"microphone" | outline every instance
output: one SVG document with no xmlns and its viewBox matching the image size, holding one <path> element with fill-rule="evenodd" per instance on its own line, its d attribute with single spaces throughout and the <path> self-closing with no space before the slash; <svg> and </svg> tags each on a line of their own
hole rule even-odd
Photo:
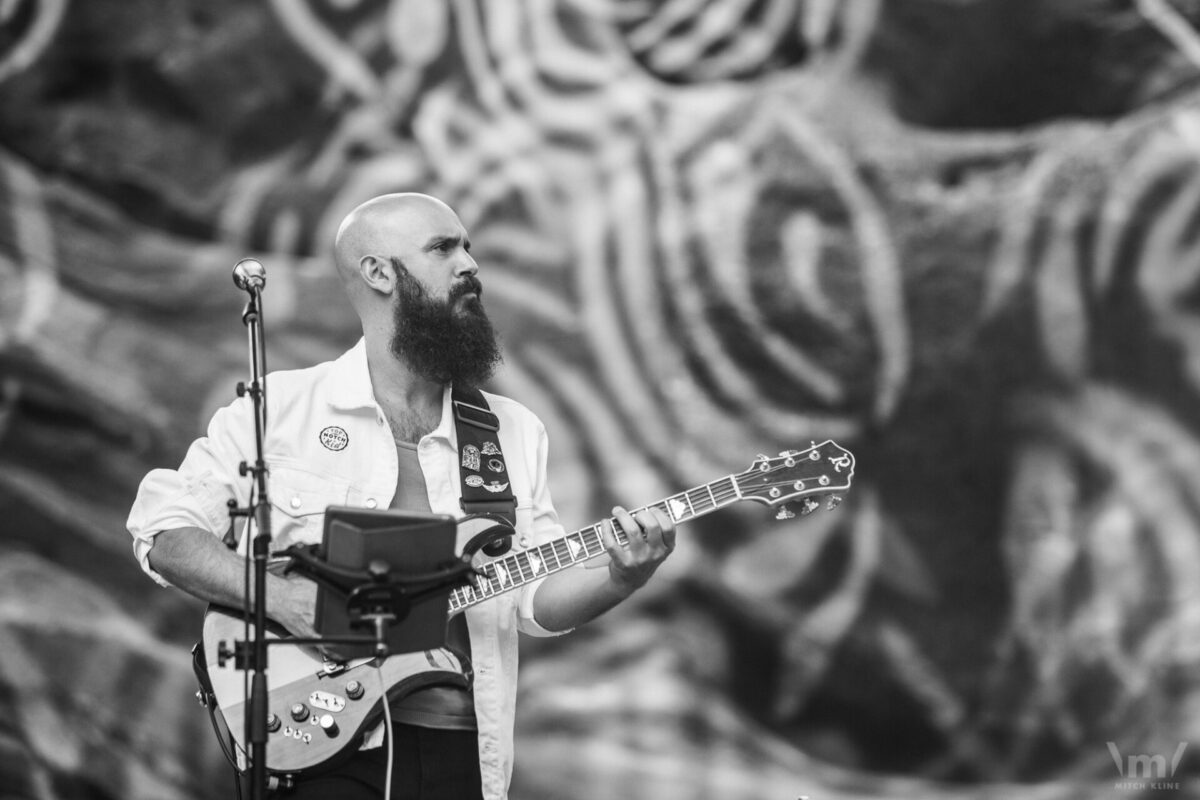
<svg viewBox="0 0 1200 800">
<path fill-rule="evenodd" d="M 266 278 L 265 267 L 258 261 L 251 258 L 246 258 L 239 261 L 234 267 L 232 273 L 233 280 L 238 289 L 248 291 L 260 290 L 265 286 Z"/>
</svg>

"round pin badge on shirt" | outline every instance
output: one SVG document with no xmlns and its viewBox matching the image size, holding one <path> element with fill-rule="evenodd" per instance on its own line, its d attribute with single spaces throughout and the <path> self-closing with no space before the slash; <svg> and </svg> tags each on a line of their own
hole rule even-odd
<svg viewBox="0 0 1200 800">
<path fill-rule="evenodd" d="M 347 447 L 349 439 L 347 431 L 341 427 L 335 426 L 330 426 L 323 429 L 320 433 L 319 438 L 322 445 L 332 451 L 341 451 Z"/>
</svg>

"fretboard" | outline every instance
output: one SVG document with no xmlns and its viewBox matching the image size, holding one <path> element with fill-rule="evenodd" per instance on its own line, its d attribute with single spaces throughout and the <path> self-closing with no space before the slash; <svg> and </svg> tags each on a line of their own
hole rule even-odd
<svg viewBox="0 0 1200 800">
<path fill-rule="evenodd" d="M 628 538 L 615 519 L 611 517 L 539 546 L 513 553 L 488 563 L 477 580 L 477 587 L 463 586 L 451 591 L 448 608 L 453 613 L 536 580 L 604 554 L 606 550 L 601 533 L 607 527 L 621 546 L 628 546 Z M 638 509 L 634 513 L 656 506 L 677 523 L 697 518 L 742 499 L 734 477 L 730 475 Z"/>
</svg>

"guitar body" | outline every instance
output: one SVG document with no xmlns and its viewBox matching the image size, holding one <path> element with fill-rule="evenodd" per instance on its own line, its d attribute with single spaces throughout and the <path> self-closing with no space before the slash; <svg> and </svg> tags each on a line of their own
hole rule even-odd
<svg viewBox="0 0 1200 800">
<path fill-rule="evenodd" d="M 385 659 L 360 659 L 343 664 L 325 661 L 315 647 L 273 644 L 269 649 L 267 677 L 268 711 L 280 724 L 267 738 L 267 768 L 270 773 L 295 775 L 336 762 L 338 757 L 352 754 L 363 734 L 383 719 L 385 697 L 389 702 L 431 684 L 467 685 L 462 663 L 446 649 L 393 655 Z M 204 618 L 203 641 L 207 674 L 215 707 L 209 710 L 224 717 L 240 765 L 246 760 L 245 719 L 248 705 L 243 672 L 229 658 L 222 666 L 217 656 L 222 641 L 228 644 L 243 638 L 244 624 L 240 614 L 211 605 Z M 303 719 L 294 719 L 292 708 L 303 705 Z M 287 638 L 271 632 L 269 638 Z"/>
</svg>

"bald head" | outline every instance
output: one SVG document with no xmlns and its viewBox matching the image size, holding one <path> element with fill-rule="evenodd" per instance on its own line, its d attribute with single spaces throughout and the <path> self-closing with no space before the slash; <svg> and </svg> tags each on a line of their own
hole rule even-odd
<svg viewBox="0 0 1200 800">
<path fill-rule="evenodd" d="M 465 228 L 451 207 L 434 197 L 417 193 L 398 193 L 379 196 L 360 205 L 348 214 L 338 229 L 334 245 L 335 263 L 350 301 L 366 329 L 391 327 L 398 286 L 404 281 L 414 281 L 433 298 L 447 299 L 454 285 L 461 285 L 466 277 L 474 275 L 479 270 L 470 252 L 470 242 Z"/>
<path fill-rule="evenodd" d="M 363 203 L 348 214 L 341 224 L 335 238 L 335 264 L 344 281 L 348 282 L 358 278 L 360 262 L 366 256 L 393 256 L 405 243 L 412 244 L 414 237 L 434 228 L 448 216 L 458 223 L 457 217 L 449 206 L 434 197 L 418 193 L 396 193 L 379 196 Z"/>
</svg>

